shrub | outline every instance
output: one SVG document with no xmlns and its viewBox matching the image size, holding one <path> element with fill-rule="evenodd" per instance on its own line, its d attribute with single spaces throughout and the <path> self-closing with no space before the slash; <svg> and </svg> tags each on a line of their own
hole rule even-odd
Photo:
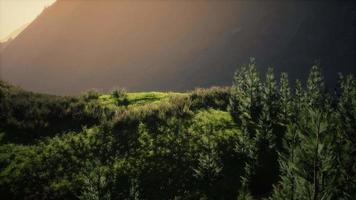
<svg viewBox="0 0 356 200">
<path fill-rule="evenodd" d="M 227 110 L 228 104 L 229 106 L 230 92 L 230 88 L 228 87 L 222 87 L 224 88 L 218 87 L 211 87 L 213 88 L 205 89 L 199 88 L 195 90 L 191 93 L 189 98 L 192 103 L 191 108 L 193 110 L 212 108 L 216 109 Z"/>
</svg>

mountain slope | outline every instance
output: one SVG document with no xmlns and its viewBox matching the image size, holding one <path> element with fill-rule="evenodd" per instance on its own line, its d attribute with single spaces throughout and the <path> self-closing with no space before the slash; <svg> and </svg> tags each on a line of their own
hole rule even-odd
<svg viewBox="0 0 356 200">
<path fill-rule="evenodd" d="M 355 3 L 349 2 L 340 3 L 302 2 L 271 2 L 261 3 L 250 1 L 114 1 L 88 1 L 80 0 L 74 1 L 60 0 L 48 8 L 13 41 L 1 55 L 2 78 L 30 90 L 60 94 L 74 94 L 90 88 L 110 89 L 114 86 L 121 86 L 133 90 L 185 90 L 200 86 L 221 85 L 230 85 L 232 75 L 238 64 L 244 63 L 251 56 L 255 56 L 261 65 L 273 63 L 278 71 L 289 71 L 293 78 L 304 76 L 316 59 L 320 61 L 327 73 L 333 74 L 337 71 L 355 72 L 356 56 L 355 25 L 356 18 Z"/>
<path fill-rule="evenodd" d="M 0 39 L 0 42 L 3 43 L 8 41 L 9 40 L 13 39 L 21 33 L 29 24 L 25 24 L 21 26 L 12 32 L 7 36 L 4 38 Z"/>
</svg>

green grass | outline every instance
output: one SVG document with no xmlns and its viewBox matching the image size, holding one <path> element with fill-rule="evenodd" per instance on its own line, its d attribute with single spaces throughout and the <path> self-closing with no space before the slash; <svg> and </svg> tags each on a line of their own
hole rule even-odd
<svg viewBox="0 0 356 200">
<path fill-rule="evenodd" d="M 161 101 L 169 98 L 176 95 L 184 95 L 184 93 L 166 92 L 138 92 L 134 93 L 128 93 L 128 98 L 130 106 L 131 105 L 140 105 L 150 103 L 160 102 Z"/>
<path fill-rule="evenodd" d="M 116 107 L 116 102 L 115 98 L 111 97 L 113 96 L 109 94 L 103 94 L 105 95 L 100 95 L 99 100 L 100 104 L 103 106 L 110 107 L 112 106 Z"/>
<path fill-rule="evenodd" d="M 127 97 L 129 105 L 130 106 L 143 105 L 151 103 L 156 103 L 160 102 L 164 100 L 168 100 L 171 97 L 176 96 L 187 95 L 187 93 L 167 92 L 135 92 L 131 93 L 127 93 Z M 100 95 L 99 100 L 101 105 L 105 107 L 111 108 L 115 108 L 117 107 L 115 98 L 113 98 L 111 94 L 103 94 L 105 95 Z"/>
<path fill-rule="evenodd" d="M 233 119 L 229 112 L 218 110 L 213 109 L 209 109 L 207 110 L 201 110 L 197 112 L 193 118 L 192 123 L 192 128 L 196 130 L 201 129 L 200 131 L 223 132 L 226 134 L 226 132 L 230 132 L 232 134 L 239 134 L 240 131 L 233 120 Z"/>
</svg>

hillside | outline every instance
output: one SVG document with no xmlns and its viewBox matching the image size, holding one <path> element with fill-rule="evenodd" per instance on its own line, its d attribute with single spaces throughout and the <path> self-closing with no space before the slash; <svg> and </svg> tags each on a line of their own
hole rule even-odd
<svg viewBox="0 0 356 200">
<path fill-rule="evenodd" d="M 187 90 L 199 87 L 218 85 L 222 86 L 231 84 L 231 76 L 238 63 L 243 63 L 251 56 L 256 57 L 262 66 L 273 65 L 277 72 L 288 71 L 292 79 L 306 77 L 309 67 L 317 60 L 324 67 L 327 83 L 332 85 L 337 81 L 334 75 L 338 72 L 355 72 L 356 60 L 356 41 L 355 37 L 356 7 L 353 1 L 270 1 L 264 2 L 252 1 L 114 1 L 58 0 L 55 4 L 48 8 L 17 37 L 8 46 L 0 55 L 0 64 L 2 78 L 29 90 L 54 94 L 77 94 L 85 90 L 93 88 L 109 90 L 114 86 L 119 85 L 132 91 L 171 90 Z M 266 67 L 259 70 L 265 71 Z"/>
<path fill-rule="evenodd" d="M 9 40 L 16 38 L 29 24 L 25 24 L 21 26 L 12 32 L 7 36 L 5 38 L 1 38 L 0 41 L 0 43 L 4 43 L 8 41 Z"/>
<path fill-rule="evenodd" d="M 161 199 L 228 199 L 257 200 L 268 198 L 273 200 L 290 199 L 343 199 L 352 200 L 356 193 L 356 136 L 356 81 L 351 74 L 340 78 L 340 87 L 329 92 L 324 83 L 322 74 L 317 66 L 313 66 L 306 82 L 299 82 L 290 87 L 287 74 L 281 74 L 278 80 L 271 69 L 263 76 L 257 72 L 255 60 L 251 59 L 250 63 L 242 66 L 235 73 L 232 87 L 216 87 L 185 92 L 127 92 L 119 88 L 105 93 L 92 90 L 77 96 L 59 96 L 29 92 L 4 82 L 0 82 L 0 193 L 2 199 L 58 199 L 79 200 L 120 199 L 154 200 Z"/>
</svg>

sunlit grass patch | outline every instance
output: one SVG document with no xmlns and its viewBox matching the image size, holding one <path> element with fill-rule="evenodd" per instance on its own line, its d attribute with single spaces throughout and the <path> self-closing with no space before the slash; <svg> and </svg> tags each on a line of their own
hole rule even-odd
<svg viewBox="0 0 356 200">
<path fill-rule="evenodd" d="M 164 100 L 168 100 L 171 97 L 188 95 L 188 93 L 167 92 L 134 92 L 130 93 L 127 93 L 127 97 L 128 105 L 129 106 L 143 105 L 151 103 L 158 103 Z M 110 94 L 104 94 L 99 96 L 99 101 L 102 106 L 110 108 L 115 108 L 120 105 L 117 104 L 117 99 Z"/>
<path fill-rule="evenodd" d="M 142 104 L 158 102 L 162 100 L 167 99 L 170 97 L 177 95 L 185 95 L 184 93 L 166 92 L 137 92 L 133 93 L 128 93 L 128 100 L 130 105 L 138 105 Z"/>
<path fill-rule="evenodd" d="M 239 132 L 239 130 L 237 126 L 229 112 L 213 109 L 209 109 L 207 110 L 201 110 L 196 113 L 192 120 L 192 128 L 199 131 L 200 128 L 202 132 L 203 131 L 210 131 L 214 132 L 219 131 L 231 131 L 235 133 Z"/>
<path fill-rule="evenodd" d="M 105 95 L 101 95 L 99 98 L 99 102 L 100 100 L 101 105 L 105 106 L 112 105 L 116 105 L 116 99 L 110 94 L 103 94 Z"/>
</svg>

